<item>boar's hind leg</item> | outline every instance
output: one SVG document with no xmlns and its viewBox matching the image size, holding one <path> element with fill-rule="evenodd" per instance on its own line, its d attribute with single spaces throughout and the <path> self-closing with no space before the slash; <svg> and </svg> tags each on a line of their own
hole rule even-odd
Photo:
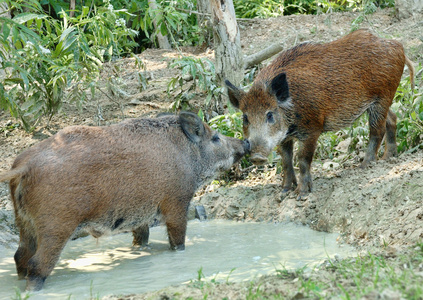
<svg viewBox="0 0 423 300">
<path fill-rule="evenodd" d="M 377 157 L 377 153 L 381 143 L 386 131 L 386 120 L 389 109 L 390 108 L 386 109 L 378 102 L 371 105 L 368 110 L 370 131 L 369 142 L 366 154 L 364 159 L 361 165 L 362 169 L 368 166 L 371 161 L 376 161 Z"/>
<path fill-rule="evenodd" d="M 382 159 L 387 159 L 389 158 L 397 155 L 396 134 L 396 120 L 397 118 L 395 114 L 392 110 L 389 110 L 386 122 L 385 146 L 385 151 L 383 156 Z"/>
<path fill-rule="evenodd" d="M 38 239 L 38 247 L 36 253 L 28 262 L 28 273 L 26 290 L 38 291 L 38 290 L 42 289 L 45 279 L 50 275 L 60 256 L 60 254 L 66 243 L 70 237 L 73 231 L 65 231 L 68 227 L 64 225 L 60 228 L 64 231 L 56 232 L 44 232 Z"/>
<path fill-rule="evenodd" d="M 37 245 L 35 236 L 32 231 L 28 228 L 21 227 L 20 232 L 20 239 L 19 246 L 14 256 L 18 277 L 20 280 L 25 278 L 27 274 L 28 262 L 31 257 L 35 254 Z"/>
<path fill-rule="evenodd" d="M 296 190 L 298 193 L 298 199 L 305 197 L 308 193 L 312 191 L 312 179 L 310 171 L 311 164 L 315 150 L 317 145 L 317 141 L 320 133 L 311 133 L 305 141 L 300 141 L 298 156 L 299 162 L 300 175 L 299 180 L 299 184 Z"/>
<path fill-rule="evenodd" d="M 185 250 L 185 241 L 187 222 L 187 210 L 189 202 L 182 200 L 177 200 L 175 199 L 171 205 L 162 205 L 160 209 L 164 217 L 167 228 L 168 235 L 170 246 L 172 250 Z"/>
<path fill-rule="evenodd" d="M 291 190 L 293 186 L 297 186 L 297 182 L 293 166 L 293 140 L 288 140 L 280 145 L 278 148 L 278 152 L 281 156 L 282 158 L 283 176 L 283 183 L 282 185 L 283 189 L 283 193 L 287 193 Z"/>
<path fill-rule="evenodd" d="M 149 225 L 147 224 L 145 224 L 133 230 L 133 245 L 144 246 L 145 246 L 148 244 L 149 234 Z"/>
</svg>

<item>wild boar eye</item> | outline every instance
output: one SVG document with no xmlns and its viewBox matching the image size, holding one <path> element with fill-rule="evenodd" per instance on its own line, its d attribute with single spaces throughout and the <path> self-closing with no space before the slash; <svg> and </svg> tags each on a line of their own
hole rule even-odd
<svg viewBox="0 0 423 300">
<path fill-rule="evenodd" d="M 275 122 L 273 114 L 273 112 L 268 112 L 266 116 L 267 118 L 267 122 L 269 123 L 273 123 Z"/>
<path fill-rule="evenodd" d="M 212 142 L 216 143 L 220 141 L 220 137 L 218 135 L 214 135 L 212 138 Z"/>
<path fill-rule="evenodd" d="M 246 126 L 250 123 L 249 122 L 247 115 L 244 114 L 243 117 L 243 125 Z"/>
</svg>

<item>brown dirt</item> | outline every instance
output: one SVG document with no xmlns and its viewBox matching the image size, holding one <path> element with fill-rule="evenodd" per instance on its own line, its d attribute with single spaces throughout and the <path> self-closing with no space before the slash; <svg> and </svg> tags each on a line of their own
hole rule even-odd
<svg viewBox="0 0 423 300">
<path fill-rule="evenodd" d="M 423 238 L 423 208 L 421 204 L 423 193 L 423 150 L 410 154 L 404 154 L 388 161 L 378 161 L 362 171 L 358 166 L 359 156 L 333 164 L 328 161 L 313 161 L 314 192 L 301 202 L 292 194 L 282 198 L 281 178 L 273 167 L 262 170 L 252 169 L 246 178 L 229 185 L 209 185 L 199 192 L 193 202 L 204 205 L 210 217 L 250 221 L 265 221 L 280 222 L 288 220 L 305 224 L 318 231 L 339 232 L 341 236 L 340 242 L 347 242 L 365 250 L 386 247 L 401 249 L 407 245 L 411 245 Z M 120 60 L 107 66 L 102 77 L 103 81 L 114 76 L 115 71 L 124 79 L 122 88 L 130 96 L 118 97 L 103 89 L 114 101 L 98 92 L 94 101 L 85 104 L 82 110 L 78 110 L 68 103 L 64 104 L 62 113 L 54 117 L 47 129 L 43 123 L 31 135 L 18 128 L 10 129 L 11 125 L 18 123 L 5 112 L 0 112 L 0 165 L 0 171 L 9 169 L 16 155 L 26 148 L 53 134 L 63 127 L 74 124 L 95 125 L 105 125 L 116 122 L 124 118 L 147 117 L 169 109 L 173 100 L 166 93 L 167 84 L 177 71 L 167 68 L 168 62 L 179 55 L 176 51 L 155 50 L 149 49 L 139 56 L 147 66 L 146 74 L 149 78 L 149 85 L 145 91 L 141 91 L 134 59 L 130 58 Z M 240 22 L 242 47 L 245 54 L 254 53 L 276 41 L 282 41 L 286 49 L 304 41 L 329 42 L 350 32 L 352 22 L 360 13 L 334 13 L 315 16 L 292 16 Z M 403 43 L 409 58 L 416 64 L 423 62 L 423 22 L 412 18 L 401 20 L 394 18 L 392 9 L 387 9 L 366 16 L 360 27 L 368 28 L 379 36 L 396 39 Z M 18 239 L 13 222 L 13 209 L 9 199 L 7 184 L 1 183 L 0 188 L 0 244 L 15 247 Z M 242 298 L 248 287 L 241 283 L 238 287 L 222 285 L 210 290 L 208 299 L 214 299 L 221 295 L 231 295 L 229 299 Z M 184 286 L 171 288 L 170 294 L 196 298 L 202 296 Z M 260 278 L 263 285 L 276 291 L 281 284 L 280 279 L 273 277 Z M 213 58 L 213 51 L 209 50 L 198 54 L 195 49 L 184 49 L 186 55 Z M 124 299 L 161 298 L 166 292 L 160 292 L 130 297 Z M 285 297 L 296 297 L 288 292 L 297 282 L 285 282 L 283 288 L 287 290 Z M 192 102 L 197 104 L 204 100 L 201 95 Z"/>
</svg>

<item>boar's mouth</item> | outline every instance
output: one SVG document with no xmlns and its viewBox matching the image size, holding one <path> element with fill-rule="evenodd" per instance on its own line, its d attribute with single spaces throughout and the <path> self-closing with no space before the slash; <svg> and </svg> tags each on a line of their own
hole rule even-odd
<svg viewBox="0 0 423 300">
<path fill-rule="evenodd" d="M 234 160 L 233 163 L 235 163 L 242 159 L 241 158 L 247 154 L 249 154 L 251 150 L 251 146 L 249 140 L 245 139 L 242 143 L 243 148 L 242 152 L 236 152 L 234 156 Z"/>
<path fill-rule="evenodd" d="M 268 162 L 268 158 L 259 153 L 254 153 L 250 158 L 251 162 L 256 165 L 263 165 L 267 163 Z"/>
<path fill-rule="evenodd" d="M 246 154 L 244 153 L 236 153 L 234 157 L 233 163 L 235 163 L 241 160 L 241 158 Z"/>
</svg>

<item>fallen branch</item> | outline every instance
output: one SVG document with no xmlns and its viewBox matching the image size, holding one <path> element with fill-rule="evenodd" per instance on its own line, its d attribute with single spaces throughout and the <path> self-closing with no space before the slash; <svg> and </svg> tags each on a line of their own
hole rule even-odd
<svg viewBox="0 0 423 300">
<path fill-rule="evenodd" d="M 189 14 L 193 14 L 208 17 L 206 18 L 211 19 L 211 14 L 209 13 L 204 13 L 192 10 L 189 10 L 181 8 L 176 8 L 176 10 L 188 13 Z M 258 20 L 255 18 L 236 18 L 237 21 L 254 22 Z"/>
<path fill-rule="evenodd" d="M 276 43 L 254 54 L 244 57 L 244 69 L 246 69 L 258 64 L 283 50 L 283 45 L 280 43 Z"/>
</svg>

